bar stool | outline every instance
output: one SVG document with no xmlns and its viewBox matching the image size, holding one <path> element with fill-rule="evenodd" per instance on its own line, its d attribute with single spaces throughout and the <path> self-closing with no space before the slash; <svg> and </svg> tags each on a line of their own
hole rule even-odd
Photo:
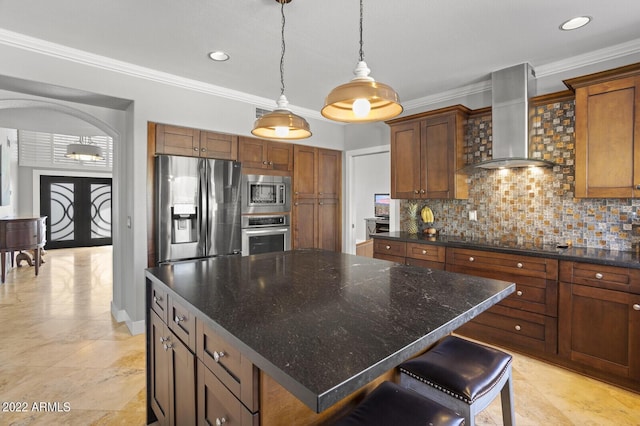
<svg viewBox="0 0 640 426">
<path fill-rule="evenodd" d="M 387 426 L 391 425 L 414 426 L 438 425 L 445 426 L 455 426 L 464 425 L 464 418 L 443 406 L 427 399 L 410 390 L 404 389 L 396 383 L 385 381 L 373 391 L 354 409 L 344 417 L 340 418 L 333 426 Z"/>
<path fill-rule="evenodd" d="M 407 389 L 411 389 L 430 399 L 443 405 L 464 416 L 466 425 L 474 426 L 476 414 L 485 409 L 500 392 L 501 398 L 503 423 L 508 426 L 514 425 L 515 420 L 511 367 L 512 356 L 501 351 L 453 336 L 448 336 L 433 348 L 422 355 L 400 365 L 400 384 Z"/>
</svg>

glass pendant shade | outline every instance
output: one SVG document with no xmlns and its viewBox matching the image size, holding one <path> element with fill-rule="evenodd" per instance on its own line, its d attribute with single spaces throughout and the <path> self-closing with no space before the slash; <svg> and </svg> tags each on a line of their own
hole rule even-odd
<svg viewBox="0 0 640 426">
<path fill-rule="evenodd" d="M 288 102 L 285 95 L 281 95 L 278 101 L 278 107 L 273 111 L 265 114 L 257 119 L 254 124 L 254 129 L 250 132 L 257 137 L 275 139 L 303 139 L 311 136 L 310 126 L 304 118 L 292 113 L 288 106 Z"/>
<path fill-rule="evenodd" d="M 67 151 L 65 157 L 77 160 L 90 161 L 102 160 L 103 158 L 101 150 L 99 146 L 88 144 L 68 144 L 67 147 Z"/>
<path fill-rule="evenodd" d="M 403 110 L 398 94 L 390 86 L 376 81 L 368 75 L 370 71 L 364 61 L 360 61 L 354 72 L 356 77 L 348 83 L 339 86 L 333 89 L 326 98 L 325 105 L 321 111 L 324 117 L 335 121 L 357 123 L 362 123 L 387 120 L 400 114 Z M 370 109 L 367 114 L 367 101 Z"/>
<path fill-rule="evenodd" d="M 284 4 L 290 3 L 292 0 L 275 0 L 281 5 L 282 27 L 280 70 L 281 90 L 281 94 L 277 102 L 277 107 L 274 111 L 267 113 L 260 117 L 254 122 L 254 126 L 251 133 L 257 137 L 271 139 L 287 139 L 292 140 L 308 138 L 312 135 L 309 124 L 304 118 L 292 113 L 288 106 L 289 104 L 285 95 L 284 72 L 285 36 L 284 38 L 285 23 Z"/>
</svg>

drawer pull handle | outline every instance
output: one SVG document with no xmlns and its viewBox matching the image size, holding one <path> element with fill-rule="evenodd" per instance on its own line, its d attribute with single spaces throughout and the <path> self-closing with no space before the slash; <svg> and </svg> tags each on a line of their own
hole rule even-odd
<svg viewBox="0 0 640 426">
<path fill-rule="evenodd" d="M 389 250 L 392 248 L 388 245 L 387 245 L 384 247 L 388 250 Z"/>
<path fill-rule="evenodd" d="M 469 261 L 472 262 L 476 261 L 475 260 L 474 257 L 469 257 Z"/>
<path fill-rule="evenodd" d="M 224 417 L 220 417 L 222 418 L 216 418 L 216 426 L 221 426 L 226 423 L 226 418 Z"/>
<path fill-rule="evenodd" d="M 519 290 L 519 291 L 516 292 L 517 296 L 522 296 L 523 294 L 523 292 Z"/>
<path fill-rule="evenodd" d="M 603 278 L 603 274 L 601 273 L 596 273 L 595 276 L 595 278 L 600 280 L 601 279 Z"/>
<path fill-rule="evenodd" d="M 520 325 L 516 325 L 515 328 L 516 331 L 520 331 L 521 330 L 521 326 Z"/>
<path fill-rule="evenodd" d="M 427 251 L 423 249 L 422 252 L 423 255 L 426 255 L 427 253 Z"/>
<path fill-rule="evenodd" d="M 634 304 L 633 307 L 634 310 L 639 311 L 640 311 L 640 304 Z"/>
<path fill-rule="evenodd" d="M 175 320 L 176 324 L 180 324 L 179 323 L 184 321 L 186 320 L 185 316 L 177 315 L 176 314 Z"/>
<path fill-rule="evenodd" d="M 213 355 L 214 360 L 217 364 L 220 360 L 220 358 L 224 357 L 225 355 L 223 351 L 217 352 L 219 351 L 215 351 L 214 350 Z"/>
<path fill-rule="evenodd" d="M 516 266 L 518 267 L 516 268 L 523 268 L 524 265 L 522 263 L 518 262 Z"/>
</svg>

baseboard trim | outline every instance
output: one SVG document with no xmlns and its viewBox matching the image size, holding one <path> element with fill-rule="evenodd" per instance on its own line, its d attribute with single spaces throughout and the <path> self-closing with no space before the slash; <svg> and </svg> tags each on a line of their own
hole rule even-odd
<svg viewBox="0 0 640 426">
<path fill-rule="evenodd" d="M 125 310 L 119 309 L 115 305 L 112 300 L 111 305 L 111 313 L 114 319 L 119 323 L 124 322 L 132 335 L 135 335 L 145 333 L 146 329 L 145 322 L 144 320 L 136 321 L 132 321 L 128 314 Z"/>
</svg>

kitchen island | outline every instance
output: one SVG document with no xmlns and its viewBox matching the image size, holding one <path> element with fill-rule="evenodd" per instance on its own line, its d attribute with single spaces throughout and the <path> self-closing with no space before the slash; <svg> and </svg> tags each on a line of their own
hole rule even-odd
<svg viewBox="0 0 640 426">
<path fill-rule="evenodd" d="M 319 422 L 330 417 L 337 407 L 349 408 L 344 399 L 358 400 L 353 395 L 381 377 L 392 378 L 389 374 L 398 364 L 428 348 L 443 337 L 512 293 L 515 284 L 497 280 L 402 265 L 386 261 L 320 250 L 297 250 L 248 257 L 232 256 L 165 265 L 147 270 L 148 374 L 149 422 L 158 417 L 177 418 L 177 410 L 192 410 L 212 423 L 230 415 L 223 402 L 211 402 L 212 394 L 230 392 L 233 396 L 228 401 L 240 401 L 238 424 L 274 424 L 274 419 L 300 421 L 298 402 L 317 420 L 304 419 L 304 423 Z M 195 376 L 179 392 L 174 383 L 167 407 L 154 407 L 154 401 L 163 397 L 164 375 L 159 357 L 182 344 L 193 361 L 182 364 Z M 193 403 L 175 402 L 195 387 Z M 168 330 L 155 331 L 156 317 L 164 321 Z M 207 386 L 211 373 L 225 386 Z M 230 349 L 216 351 L 212 342 L 218 342 Z M 296 401 L 287 403 L 283 394 L 291 395 Z"/>
</svg>

